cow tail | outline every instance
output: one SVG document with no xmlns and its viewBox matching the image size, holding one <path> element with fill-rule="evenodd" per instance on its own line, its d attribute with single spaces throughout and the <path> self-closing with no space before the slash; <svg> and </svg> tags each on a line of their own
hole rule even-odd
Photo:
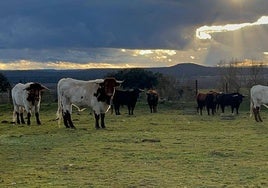
<svg viewBox="0 0 268 188">
<path fill-rule="evenodd" d="M 56 113 L 56 120 L 58 120 L 58 126 L 60 127 L 61 120 L 62 116 L 62 104 L 61 97 L 59 92 L 59 88 L 58 91 L 58 109 Z"/>
<path fill-rule="evenodd" d="M 17 117 L 15 109 L 13 111 L 13 118 L 12 123 L 16 123 L 16 117 Z"/>
<path fill-rule="evenodd" d="M 252 117 L 253 109 L 253 102 L 251 98 L 250 103 L 250 117 Z"/>
</svg>

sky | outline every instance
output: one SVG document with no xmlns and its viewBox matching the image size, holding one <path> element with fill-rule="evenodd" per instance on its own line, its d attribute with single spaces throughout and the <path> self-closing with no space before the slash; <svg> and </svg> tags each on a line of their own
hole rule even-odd
<svg viewBox="0 0 268 188">
<path fill-rule="evenodd" d="M 49 69 L 71 69 L 104 68 L 161 67 L 172 66 L 181 63 L 195 63 L 207 66 L 216 66 L 221 62 L 230 62 L 234 60 L 268 62 L 268 0 L 262 0 L 138 0 L 45 0 L 9 0 L 0 2 L 0 70 Z"/>
</svg>

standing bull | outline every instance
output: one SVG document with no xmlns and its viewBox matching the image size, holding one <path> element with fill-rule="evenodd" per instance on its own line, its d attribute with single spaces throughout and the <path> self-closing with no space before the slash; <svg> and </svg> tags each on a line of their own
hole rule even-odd
<svg viewBox="0 0 268 188">
<path fill-rule="evenodd" d="M 58 107 L 57 116 L 60 123 L 60 117 L 61 119 L 60 113 L 62 113 L 64 124 L 67 128 L 71 128 L 76 129 L 71 119 L 72 109 L 72 104 L 76 107 L 82 107 L 87 106 L 92 108 L 94 112 L 95 120 L 95 128 L 98 129 L 100 128 L 99 124 L 99 120 L 101 117 L 101 127 L 105 129 L 104 117 L 105 119 L 105 113 L 110 109 L 111 99 L 113 96 L 115 91 L 115 87 L 119 86 L 123 81 L 118 81 L 113 78 L 100 79 L 87 81 L 73 79 L 71 78 L 64 78 L 59 81 L 57 86 L 58 98 Z"/>
<path fill-rule="evenodd" d="M 222 113 L 224 113 L 225 107 L 226 106 L 231 106 L 231 110 L 233 114 L 234 113 L 234 109 L 236 109 L 236 114 L 238 114 L 239 107 L 243 100 L 243 98 L 246 96 L 241 95 L 243 94 L 237 93 L 232 93 L 228 94 L 222 93 L 217 96 L 217 102 L 219 106 L 218 107 L 220 106 L 222 111 Z"/>
<path fill-rule="evenodd" d="M 210 109 L 213 116 L 214 115 L 216 111 L 217 101 L 217 97 L 218 93 L 214 91 L 210 91 L 207 93 L 198 93 L 196 97 L 197 103 L 197 111 L 198 111 L 200 115 L 202 115 L 202 111 L 204 107 L 206 107 L 208 115 L 210 115 Z"/>
<path fill-rule="evenodd" d="M 25 84 L 19 83 L 14 86 L 11 91 L 12 99 L 14 107 L 13 118 L 13 122 L 20 124 L 20 123 L 25 124 L 25 122 L 23 116 L 24 109 L 27 113 L 27 124 L 29 125 L 31 124 L 30 117 L 31 119 L 32 110 L 34 110 L 37 124 L 40 126 L 41 122 L 39 118 L 39 114 L 41 98 L 41 91 L 42 91 L 46 89 L 49 89 L 44 86 L 38 83 L 35 83 L 31 82 Z"/>
<path fill-rule="evenodd" d="M 148 90 L 146 94 L 147 96 L 147 102 L 149 106 L 151 113 L 155 113 L 157 112 L 158 98 L 159 98 L 158 94 L 156 90 Z"/>
<path fill-rule="evenodd" d="M 128 109 L 128 113 L 129 115 L 133 115 L 133 113 L 137 100 L 139 96 L 139 93 L 143 91 L 143 90 L 136 88 L 135 89 L 123 90 L 115 90 L 115 93 L 113 99 L 113 106 L 115 110 L 116 115 L 120 115 L 120 111 L 119 110 L 121 105 L 127 105 Z"/>
<path fill-rule="evenodd" d="M 268 107 L 266 104 L 268 104 L 268 87 L 266 86 L 258 85 L 254 85 L 250 90 L 250 113 L 251 116 L 253 111 L 256 122 L 262 122 L 262 120 L 260 116 L 260 109 L 261 105 L 265 106 L 267 109 Z"/>
</svg>

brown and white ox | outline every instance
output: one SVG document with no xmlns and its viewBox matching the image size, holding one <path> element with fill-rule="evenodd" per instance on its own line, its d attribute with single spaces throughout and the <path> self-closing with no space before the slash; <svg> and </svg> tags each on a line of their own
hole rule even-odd
<svg viewBox="0 0 268 188">
<path fill-rule="evenodd" d="M 60 113 L 62 113 L 63 121 L 66 128 L 71 128 L 75 129 L 74 125 L 71 118 L 72 110 L 72 104 L 76 107 L 89 107 L 93 109 L 95 120 L 95 128 L 98 129 L 100 128 L 99 123 L 99 119 L 101 119 L 101 127 L 105 129 L 104 117 L 105 119 L 105 113 L 110 109 L 111 101 L 115 91 L 115 87 L 119 86 L 123 81 L 118 81 L 114 78 L 99 79 L 86 81 L 69 78 L 64 78 L 59 81 L 57 85 L 58 99 L 58 108 L 57 115 L 60 124 L 60 120 L 61 116 Z"/>
<path fill-rule="evenodd" d="M 30 125 L 31 123 L 30 118 L 33 110 L 35 113 L 36 121 L 38 125 L 41 125 L 41 122 L 39 118 L 39 114 L 41 98 L 41 91 L 48 89 L 48 88 L 44 86 L 39 83 L 30 82 L 25 84 L 19 83 L 14 86 L 11 91 L 12 99 L 14 107 L 13 118 L 13 122 L 18 124 L 23 123 L 21 124 L 25 124 L 24 118 L 23 115 L 24 109 L 27 113 L 27 124 Z"/>
<path fill-rule="evenodd" d="M 251 96 L 250 103 L 250 116 L 252 116 L 252 112 L 254 113 L 254 117 L 257 123 L 258 122 L 262 122 L 262 118 L 260 116 L 260 109 L 261 105 L 265 106 L 267 109 L 268 107 L 266 104 L 268 104 L 268 88 L 267 86 L 259 85 L 254 85 L 250 90 L 250 98 Z"/>
</svg>

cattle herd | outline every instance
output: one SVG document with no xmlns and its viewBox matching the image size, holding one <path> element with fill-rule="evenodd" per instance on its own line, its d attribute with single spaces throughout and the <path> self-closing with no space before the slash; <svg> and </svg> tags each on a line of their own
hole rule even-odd
<svg viewBox="0 0 268 188">
<path fill-rule="evenodd" d="M 117 88 L 123 82 L 112 78 L 99 79 L 86 81 L 69 78 L 63 78 L 57 83 L 58 104 L 57 117 L 59 124 L 62 117 L 63 118 L 63 122 L 66 128 L 70 128 L 75 129 L 71 116 L 72 112 L 72 106 L 76 107 L 79 111 L 83 111 L 85 108 L 81 110 L 80 107 L 89 107 L 93 110 L 95 119 L 95 129 L 105 128 L 105 121 L 104 123 L 105 114 L 110 108 L 115 109 L 116 115 L 120 115 L 119 109 L 121 105 L 127 105 L 128 109 L 128 114 L 132 116 L 139 94 L 142 90 L 137 88 L 126 90 L 122 90 Z M 37 124 L 40 125 L 39 113 L 41 98 L 41 92 L 49 89 L 39 83 L 29 82 L 30 83 L 23 84 L 19 83 L 14 86 L 11 91 L 14 108 L 13 115 L 13 123 L 18 124 L 25 124 L 23 113 L 26 111 L 27 115 L 27 124 L 31 125 L 30 118 L 33 111 L 35 114 Z M 156 111 L 158 100 L 158 93 L 154 90 L 149 90 L 147 93 L 148 98 L 147 100 L 150 107 L 152 113 Z M 149 96 L 153 95 L 153 97 Z"/>
<path fill-rule="evenodd" d="M 242 94 L 238 93 L 232 93 L 228 94 L 222 93 L 218 93 L 214 91 L 210 91 L 207 93 L 198 93 L 196 98 L 197 102 L 197 110 L 202 116 L 202 110 L 205 106 L 206 107 L 208 115 L 210 115 L 210 110 L 213 116 L 214 115 L 217 109 L 218 111 L 220 106 L 221 110 L 221 112 L 224 113 L 225 109 L 226 106 L 230 106 L 231 108 L 232 113 L 234 113 L 234 109 L 236 110 L 236 114 L 238 114 L 238 110 L 240 105 L 241 104 L 244 97 Z"/>
<path fill-rule="evenodd" d="M 210 115 L 210 109 L 213 115 L 219 108 L 220 107 L 221 108 L 221 112 L 224 113 L 225 107 L 226 106 L 230 106 L 231 108 L 232 114 L 236 109 L 236 114 L 238 114 L 239 107 L 242 102 L 244 97 L 246 97 L 239 93 L 233 93 L 227 94 L 223 93 L 219 93 L 212 91 L 211 91 L 207 93 L 198 93 L 196 97 L 197 102 L 198 106 L 197 105 L 197 110 L 202 116 L 202 110 L 205 106 L 206 107 L 208 115 Z M 268 107 L 266 104 L 268 104 L 268 86 L 258 85 L 254 85 L 250 90 L 250 116 L 252 116 L 252 112 L 253 112 L 256 122 L 262 122 L 262 118 L 260 116 L 260 109 L 261 105 L 265 106 L 267 109 Z"/>
<path fill-rule="evenodd" d="M 104 123 L 105 114 L 110 108 L 114 109 L 116 115 L 120 115 L 120 106 L 125 105 L 128 107 L 128 114 L 132 116 L 139 94 L 143 90 L 135 88 L 134 89 L 124 90 L 118 88 L 122 82 L 117 80 L 114 78 L 109 78 L 86 81 L 69 78 L 63 78 L 57 83 L 58 105 L 57 115 L 58 123 L 63 117 L 63 122 L 66 128 L 70 128 L 75 129 L 71 116 L 72 112 L 72 106 L 75 106 L 81 112 L 80 107 L 89 107 L 93 110 L 95 119 L 95 129 L 105 128 L 105 121 Z M 11 92 L 14 109 L 13 114 L 13 122 L 17 124 L 25 124 L 23 113 L 27 112 L 27 125 L 31 124 L 30 120 L 32 112 L 35 112 L 36 122 L 39 126 L 41 123 L 39 116 L 41 97 L 41 92 L 49 89 L 40 83 L 30 82 L 29 83 L 23 84 L 19 83 L 14 86 Z M 239 107 L 244 97 L 241 93 L 219 93 L 214 91 L 210 91 L 206 93 L 198 93 L 196 97 L 197 105 L 197 111 L 201 116 L 203 108 L 206 108 L 208 115 L 214 115 L 219 108 L 221 108 L 221 112 L 224 113 L 225 107 L 230 105 L 232 113 L 236 110 L 236 114 L 238 114 Z M 254 115 L 256 121 L 261 122 L 260 112 L 259 114 L 261 105 L 267 107 L 268 99 L 268 86 L 256 85 L 250 89 L 250 110 Z M 159 97 L 157 92 L 151 89 L 146 92 L 148 105 L 151 113 L 157 112 L 157 108 Z"/>
</svg>

